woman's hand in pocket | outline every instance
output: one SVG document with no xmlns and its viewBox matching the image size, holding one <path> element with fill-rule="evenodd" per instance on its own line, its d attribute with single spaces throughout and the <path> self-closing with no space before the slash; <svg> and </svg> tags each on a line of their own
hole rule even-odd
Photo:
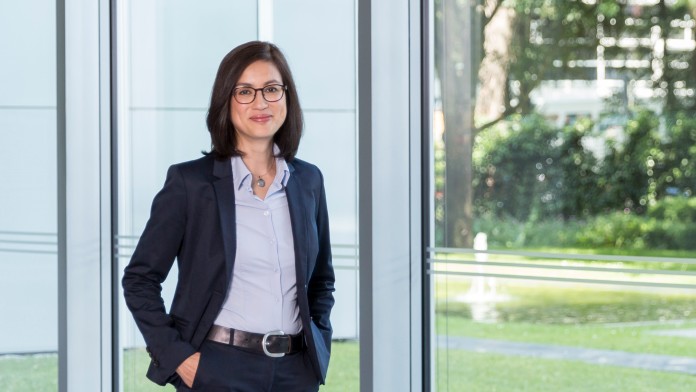
<svg viewBox="0 0 696 392">
<path fill-rule="evenodd" d="M 183 381 L 188 388 L 192 388 L 195 377 L 197 372 L 200 359 L 200 352 L 196 352 L 190 356 L 185 360 L 177 367 L 176 371 Z"/>
</svg>

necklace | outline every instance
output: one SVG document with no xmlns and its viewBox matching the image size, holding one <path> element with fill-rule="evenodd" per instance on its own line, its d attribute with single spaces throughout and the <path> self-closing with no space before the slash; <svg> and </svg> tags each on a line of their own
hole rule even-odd
<svg viewBox="0 0 696 392">
<path fill-rule="evenodd" d="M 257 178 L 256 184 L 257 186 L 262 188 L 265 187 L 266 183 L 266 181 L 262 178 L 265 176 L 272 170 L 275 164 L 275 159 L 273 159 L 272 163 L 269 167 L 267 171 L 263 174 L 262 175 L 258 175 L 258 180 Z M 253 177 L 253 172 L 252 174 L 252 179 Z"/>
</svg>

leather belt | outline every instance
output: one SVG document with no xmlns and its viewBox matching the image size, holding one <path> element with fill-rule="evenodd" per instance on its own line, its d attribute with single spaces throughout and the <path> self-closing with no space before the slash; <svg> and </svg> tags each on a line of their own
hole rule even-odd
<svg viewBox="0 0 696 392">
<path fill-rule="evenodd" d="M 301 351 L 305 348 L 303 334 L 290 335 L 286 334 L 282 331 L 272 331 L 265 334 L 254 333 L 213 325 L 207 335 L 207 339 L 213 341 L 220 343 L 248 349 L 265 354 L 270 357 L 282 357 L 286 354 L 296 353 Z"/>
</svg>

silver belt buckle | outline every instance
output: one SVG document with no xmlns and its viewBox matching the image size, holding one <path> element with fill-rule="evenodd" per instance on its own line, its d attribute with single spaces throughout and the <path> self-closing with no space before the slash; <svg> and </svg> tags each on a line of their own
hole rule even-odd
<svg viewBox="0 0 696 392">
<path fill-rule="evenodd" d="M 285 356 L 285 353 L 273 353 L 267 350 L 268 341 L 267 340 L 269 336 L 278 336 L 285 335 L 285 333 L 281 330 L 277 330 L 275 331 L 271 331 L 267 333 L 263 336 L 262 343 L 262 347 L 263 351 L 268 357 L 272 357 L 277 358 Z"/>
</svg>

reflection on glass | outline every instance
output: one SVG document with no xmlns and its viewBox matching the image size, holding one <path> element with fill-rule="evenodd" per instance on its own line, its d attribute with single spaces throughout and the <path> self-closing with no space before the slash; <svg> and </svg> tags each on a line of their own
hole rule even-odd
<svg viewBox="0 0 696 392">
<path fill-rule="evenodd" d="M 435 387 L 445 390 L 517 390 L 631 390 L 693 390 L 694 353 L 687 348 L 693 343 L 696 318 L 693 307 L 696 270 L 696 149 L 694 54 L 695 8 L 687 2 L 630 1 L 566 2 L 490 1 L 479 7 L 451 0 L 434 0 L 435 48 L 434 176 L 434 241 L 429 258 L 435 305 Z"/>
</svg>

